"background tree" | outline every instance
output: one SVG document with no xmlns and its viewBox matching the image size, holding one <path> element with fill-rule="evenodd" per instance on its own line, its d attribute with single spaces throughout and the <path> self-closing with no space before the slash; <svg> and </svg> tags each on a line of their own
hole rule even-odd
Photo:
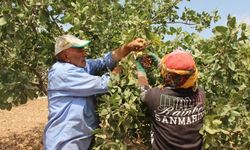
<svg viewBox="0 0 250 150">
<path fill-rule="evenodd" d="M 89 57 L 97 57 L 110 50 L 114 49 L 136 37 L 146 38 L 150 43 L 147 51 L 156 52 L 160 57 L 178 47 L 190 50 L 196 58 L 200 74 L 200 83 L 207 92 L 207 115 L 202 133 L 205 139 L 203 148 L 210 149 L 248 149 L 250 140 L 249 89 L 250 58 L 249 47 L 249 27 L 245 24 L 237 24 L 234 17 L 229 16 L 227 26 L 218 26 L 213 29 L 214 35 L 211 39 L 203 39 L 196 34 L 183 31 L 181 27 L 173 27 L 177 24 L 182 24 L 195 28 L 198 32 L 210 27 L 210 23 L 218 21 L 219 17 L 216 11 L 210 13 L 206 12 L 199 13 L 189 8 L 180 13 L 178 5 L 182 0 L 127 0 L 123 1 L 113 0 L 95 0 L 71 1 L 61 0 L 54 2 L 42 2 L 17 0 L 0 2 L 0 41 L 0 54 L 4 57 L 0 57 L 0 91 L 1 95 L 0 102 L 1 109 L 10 109 L 14 106 L 24 103 L 28 100 L 46 94 L 47 72 L 54 61 L 53 54 L 55 37 L 62 34 L 69 33 L 92 41 L 89 47 Z M 140 92 L 137 86 L 134 59 L 137 54 L 131 54 L 121 63 L 125 71 L 119 76 L 112 76 L 109 93 L 100 97 L 98 111 L 100 118 L 100 129 L 96 131 L 96 142 L 95 149 L 137 149 L 148 149 L 150 128 L 145 109 L 140 100 Z M 165 35 L 171 35 L 175 37 L 172 41 L 165 40 Z M 151 77 L 155 86 L 160 86 L 156 79 Z M 156 67 L 152 76 L 159 77 Z M 62 27 L 71 27 L 66 32 Z"/>
<path fill-rule="evenodd" d="M 36 97 L 46 94 L 46 76 L 48 67 L 50 66 L 52 62 L 54 37 L 62 33 L 64 31 L 57 24 L 54 18 L 56 14 L 56 10 L 50 11 L 48 10 L 48 6 L 41 3 L 37 3 L 35 4 L 27 1 L 18 1 L 0 1 L 0 28 L 1 32 L 0 37 L 0 52 L 1 56 L 0 61 L 0 66 L 1 70 L 0 75 L 0 94 L 1 92 L 0 105 L 1 109 L 11 109 L 11 106 L 26 103 L 28 99 L 38 98 Z M 58 12 L 59 15 L 62 12 Z"/>
</svg>

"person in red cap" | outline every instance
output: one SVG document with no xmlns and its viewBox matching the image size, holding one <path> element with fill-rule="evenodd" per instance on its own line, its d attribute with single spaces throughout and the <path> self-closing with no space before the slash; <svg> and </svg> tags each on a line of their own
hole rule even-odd
<svg viewBox="0 0 250 150">
<path fill-rule="evenodd" d="M 164 87 L 160 88 L 156 87 L 150 88 L 146 74 L 142 64 L 138 61 L 136 62 L 138 73 L 138 81 L 143 91 L 142 98 L 148 108 L 151 120 L 151 144 L 153 150 L 198 150 L 202 149 L 202 143 L 203 139 L 201 134 L 199 132 L 203 124 L 204 113 L 205 109 L 205 92 L 201 87 L 197 86 L 198 70 L 195 61 L 190 53 L 182 50 L 177 49 L 169 54 L 165 55 L 160 61 L 159 65 L 164 83 Z M 157 57 L 150 57 L 157 59 Z"/>
</svg>

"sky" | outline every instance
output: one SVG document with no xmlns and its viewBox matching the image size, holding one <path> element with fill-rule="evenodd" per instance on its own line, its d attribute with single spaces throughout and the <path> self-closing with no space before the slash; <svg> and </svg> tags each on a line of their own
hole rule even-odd
<svg viewBox="0 0 250 150">
<path fill-rule="evenodd" d="M 212 23 L 210 29 L 206 29 L 206 30 L 200 33 L 199 33 L 202 37 L 207 38 L 212 36 L 212 32 L 211 31 L 214 26 L 222 25 L 226 25 L 227 19 L 227 17 L 229 14 L 236 17 L 237 23 L 244 22 L 249 24 L 250 26 L 250 0 L 192 0 L 189 2 L 188 2 L 185 0 L 178 5 L 180 9 L 180 10 L 184 10 L 184 7 L 190 8 L 198 12 L 207 11 L 207 12 L 211 12 L 215 10 L 218 10 L 221 17 L 221 18 L 218 22 L 214 23 Z M 195 31 L 187 27 L 183 27 L 183 29 L 189 32 L 193 32 Z"/>
<path fill-rule="evenodd" d="M 180 12 L 182 12 L 183 11 L 185 7 L 190 8 L 198 12 L 206 11 L 207 12 L 211 12 L 215 10 L 218 10 L 221 17 L 221 18 L 218 22 L 214 23 L 212 23 L 210 28 L 198 33 L 201 37 L 208 38 L 212 36 L 212 28 L 216 26 L 222 25 L 226 25 L 227 19 L 227 17 L 229 14 L 236 17 L 237 23 L 242 22 L 248 23 L 250 26 L 250 0 L 191 0 L 188 2 L 187 0 L 183 0 L 178 6 L 180 8 Z M 184 26 L 180 26 L 186 31 L 190 32 L 195 32 L 195 30 L 187 26 L 183 25 Z M 64 30 L 67 30 L 72 26 L 68 24 L 64 26 Z M 121 0 L 121 3 L 124 3 L 124 0 Z M 174 37 L 169 37 L 170 39 Z"/>
</svg>

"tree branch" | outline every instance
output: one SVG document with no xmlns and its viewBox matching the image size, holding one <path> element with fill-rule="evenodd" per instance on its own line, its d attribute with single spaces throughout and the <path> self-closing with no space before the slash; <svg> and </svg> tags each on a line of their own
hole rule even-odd
<svg viewBox="0 0 250 150">
<path fill-rule="evenodd" d="M 174 21 L 172 22 L 165 22 L 168 24 L 179 24 L 192 25 L 197 25 L 195 23 L 191 23 L 178 21 Z"/>
<path fill-rule="evenodd" d="M 168 8 L 167 9 L 165 12 L 167 12 L 167 13 L 175 6 L 180 2 L 181 2 L 181 0 L 177 0 Z M 157 13 L 159 14 L 155 16 L 151 19 L 152 21 L 153 23 L 154 21 L 157 17 L 161 15 L 161 13 Z"/>
<path fill-rule="evenodd" d="M 63 34 L 60 27 L 57 22 L 58 21 L 56 21 L 59 16 L 59 14 L 55 19 L 49 12 L 49 16 L 50 16 L 52 20 L 56 25 L 59 30 L 60 33 Z"/>
<path fill-rule="evenodd" d="M 38 86 L 39 90 L 42 91 L 46 96 L 47 94 L 47 90 L 44 84 L 42 76 L 36 69 L 32 68 L 29 69 L 37 76 L 38 80 L 38 84 L 35 86 Z"/>
</svg>

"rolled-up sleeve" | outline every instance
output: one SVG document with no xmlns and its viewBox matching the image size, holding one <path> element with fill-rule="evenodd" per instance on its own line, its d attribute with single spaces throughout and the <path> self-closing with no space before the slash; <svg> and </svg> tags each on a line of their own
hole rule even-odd
<svg viewBox="0 0 250 150">
<path fill-rule="evenodd" d="M 75 73 L 69 73 L 65 81 L 65 86 L 64 90 L 68 91 L 73 94 L 71 95 L 74 96 L 89 96 L 97 94 L 104 93 L 108 92 L 108 83 L 110 78 L 108 74 L 105 74 L 101 76 L 94 76 L 87 73 L 83 73 L 79 74 Z"/>
<path fill-rule="evenodd" d="M 49 89 L 47 90 L 53 89 L 53 96 L 81 96 L 85 97 L 90 96 L 97 94 L 104 93 L 108 92 L 108 82 L 110 81 L 110 77 L 107 73 L 101 76 L 97 76 L 91 75 L 86 72 L 83 72 L 81 68 L 77 70 L 73 68 L 72 68 L 60 75 L 61 77 L 50 78 L 49 81 Z"/>
<path fill-rule="evenodd" d="M 109 52 L 105 54 L 103 58 L 93 59 L 87 59 L 87 70 L 90 74 L 94 75 L 99 71 L 104 71 L 109 69 L 111 70 L 116 66 L 117 62 L 113 60 L 112 56 L 112 52 Z"/>
</svg>

